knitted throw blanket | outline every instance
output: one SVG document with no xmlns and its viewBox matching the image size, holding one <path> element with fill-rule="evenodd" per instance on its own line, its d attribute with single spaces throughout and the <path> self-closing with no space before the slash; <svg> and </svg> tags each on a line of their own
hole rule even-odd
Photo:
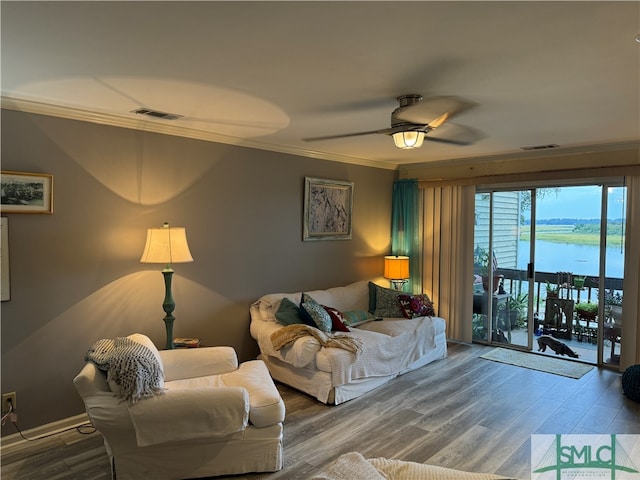
<svg viewBox="0 0 640 480">
<path fill-rule="evenodd" d="M 119 388 L 115 395 L 122 400 L 132 404 L 143 398 L 163 393 L 160 383 L 162 379 L 162 372 L 157 359 L 152 351 L 145 346 L 126 337 L 118 337 L 113 340 L 107 339 L 100 340 L 90 347 L 84 359 L 93 362 L 99 369 L 107 372 L 107 381 L 115 383 Z"/>
<path fill-rule="evenodd" d="M 327 334 L 316 328 L 302 324 L 294 324 L 283 327 L 271 334 L 270 338 L 274 348 L 277 351 L 293 343 L 299 338 L 311 335 L 318 341 L 321 346 L 326 347 L 340 348 L 352 352 L 357 356 L 363 351 L 364 347 L 363 342 L 358 338 L 346 335 L 337 335 Z"/>
</svg>

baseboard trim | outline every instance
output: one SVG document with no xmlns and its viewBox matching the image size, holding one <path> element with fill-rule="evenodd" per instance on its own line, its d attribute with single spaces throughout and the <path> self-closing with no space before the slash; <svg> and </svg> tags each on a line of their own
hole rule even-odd
<svg viewBox="0 0 640 480">
<path fill-rule="evenodd" d="M 89 422 L 89 419 L 86 413 L 85 413 L 33 428 L 22 432 L 25 437 L 30 439 L 37 440 L 44 436 L 54 435 Z M 17 446 L 27 442 L 18 432 L 1 438 L 0 443 L 0 451 L 9 448 Z"/>
</svg>

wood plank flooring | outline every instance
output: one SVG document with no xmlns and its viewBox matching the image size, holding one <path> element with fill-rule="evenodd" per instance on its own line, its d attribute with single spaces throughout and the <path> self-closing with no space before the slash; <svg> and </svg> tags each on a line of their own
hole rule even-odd
<svg viewBox="0 0 640 480">
<path fill-rule="evenodd" d="M 573 433 L 595 433 L 640 434 L 640 405 L 625 398 L 620 387 L 620 373 L 595 369 L 577 380 L 498 363 L 477 358 L 493 347 L 449 343 L 449 357 L 402 376 L 362 397 L 337 406 L 326 406 L 303 394 L 283 385 L 278 385 L 287 409 L 284 432 L 285 468 L 279 472 L 223 477 L 217 479 L 256 480 L 308 479 L 341 454 L 356 450 L 369 458 L 383 456 L 471 471 L 479 471 L 526 479 L 530 477 L 530 443 L 532 434 Z M 110 479 L 109 463 L 100 435 L 69 432 L 51 438 L 3 449 L 1 475 L 3 480 Z"/>
</svg>

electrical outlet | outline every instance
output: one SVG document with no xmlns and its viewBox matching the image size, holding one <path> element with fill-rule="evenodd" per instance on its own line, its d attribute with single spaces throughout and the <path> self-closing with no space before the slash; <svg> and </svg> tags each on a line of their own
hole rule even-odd
<svg viewBox="0 0 640 480">
<path fill-rule="evenodd" d="M 12 405 L 14 413 L 17 409 L 17 401 L 16 392 L 9 392 L 11 393 L 2 394 L 2 412 L 3 414 L 10 411 Z"/>
</svg>

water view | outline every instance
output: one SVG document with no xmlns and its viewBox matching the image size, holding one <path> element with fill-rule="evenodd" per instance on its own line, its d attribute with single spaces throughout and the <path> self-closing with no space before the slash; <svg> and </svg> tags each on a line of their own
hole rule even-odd
<svg viewBox="0 0 640 480">
<path fill-rule="evenodd" d="M 600 250 L 598 246 L 551 242 L 547 241 L 536 241 L 536 256 L 535 267 L 537 271 L 548 272 L 571 272 L 578 275 L 599 276 L 599 262 Z M 606 277 L 623 278 L 624 262 L 624 256 L 619 247 L 607 247 L 606 252 Z M 518 262 L 519 268 L 526 268 L 529 255 L 529 241 L 518 241 Z"/>
</svg>

